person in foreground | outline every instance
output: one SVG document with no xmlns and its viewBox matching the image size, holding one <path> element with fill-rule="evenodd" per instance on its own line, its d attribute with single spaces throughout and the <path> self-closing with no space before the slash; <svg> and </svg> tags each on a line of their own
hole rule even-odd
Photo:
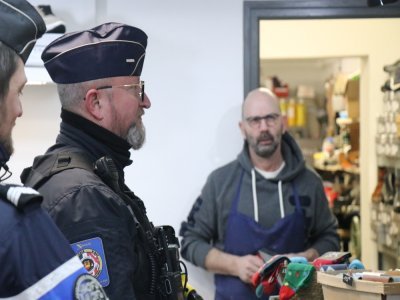
<svg viewBox="0 0 400 300">
<path fill-rule="evenodd" d="M 340 248 L 337 232 L 337 221 L 329 208 L 320 177 L 313 171 L 307 168 L 299 147 L 286 130 L 279 106 L 278 100 L 270 90 L 263 88 L 250 91 L 242 105 L 242 120 L 238 123 L 245 142 L 242 151 L 235 160 L 211 173 L 208 178 L 187 219 L 181 226 L 182 246 L 181 251 L 182 257 L 196 265 L 215 273 L 216 299 L 257 299 L 250 285 L 251 277 L 265 262 L 264 258 L 272 255 L 283 254 L 290 256 L 302 256 L 311 261 L 328 251 L 336 251 Z"/>
<path fill-rule="evenodd" d="M 12 184 L 0 183 L 0 298 L 15 299 L 92 299 L 107 299 L 103 289 L 97 280 L 93 276 L 89 275 L 65 238 L 46 212 L 41 207 L 42 196 L 33 189 Z M 12 130 L 18 117 L 22 116 L 22 108 L 20 98 L 23 89 L 27 81 L 24 69 L 24 65 L 37 39 L 41 37 L 45 31 L 45 26 L 44 22 L 34 7 L 24 0 L 0 0 L 0 173 L 0 182 L 11 176 L 11 172 L 7 164 L 13 151 Z"/>
<path fill-rule="evenodd" d="M 51 43 L 44 49 L 42 56 L 46 69 L 57 86 L 62 107 L 60 131 L 55 144 L 49 148 L 45 155 L 36 157 L 32 167 L 25 169 L 20 179 L 29 186 L 37 188 L 44 196 L 43 206 L 49 213 L 71 244 L 89 272 L 98 279 L 111 299 L 175 299 L 180 293 L 181 278 L 178 261 L 172 261 L 177 256 L 167 257 L 170 252 L 168 246 L 177 240 L 171 227 L 154 227 L 148 220 L 144 204 L 125 184 L 124 168 L 132 163 L 130 149 L 141 149 L 145 139 L 145 130 L 142 120 L 145 110 L 150 108 L 151 103 L 144 90 L 145 84 L 140 77 L 144 61 L 148 37 L 141 29 L 125 24 L 110 22 L 91 29 L 66 34 Z"/>
</svg>

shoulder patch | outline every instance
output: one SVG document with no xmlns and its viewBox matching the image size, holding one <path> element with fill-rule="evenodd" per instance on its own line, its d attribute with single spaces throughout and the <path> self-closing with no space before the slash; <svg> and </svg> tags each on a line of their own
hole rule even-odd
<svg viewBox="0 0 400 300">
<path fill-rule="evenodd" d="M 95 300 L 106 300 L 108 299 L 102 287 L 96 279 L 92 276 L 88 274 L 83 274 L 77 278 L 75 284 L 74 295 L 74 299 L 77 300 L 84 300 L 88 299 Z"/>
<path fill-rule="evenodd" d="M 75 243 L 71 244 L 72 249 L 76 254 L 89 274 L 96 278 L 100 283 L 104 287 L 108 286 L 110 282 L 109 277 L 103 245 L 101 238 L 96 237 L 89 239 L 85 240 Z"/>
</svg>

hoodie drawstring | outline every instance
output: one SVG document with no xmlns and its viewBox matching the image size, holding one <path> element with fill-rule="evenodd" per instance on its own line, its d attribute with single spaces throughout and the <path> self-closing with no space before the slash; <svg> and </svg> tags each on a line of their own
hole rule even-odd
<svg viewBox="0 0 400 300">
<path fill-rule="evenodd" d="M 282 186 L 282 182 L 283 181 L 279 180 L 278 184 L 279 200 L 280 204 L 281 218 L 284 218 L 284 212 L 283 199 Z"/>
<path fill-rule="evenodd" d="M 254 215 L 255 220 L 257 223 L 259 219 L 258 212 L 258 203 L 256 189 L 255 171 L 254 168 L 251 170 L 252 178 L 252 191 L 253 197 Z"/>
<path fill-rule="evenodd" d="M 252 189 L 253 199 L 254 215 L 255 221 L 258 222 L 259 218 L 258 208 L 258 204 L 256 188 L 256 180 L 255 171 L 254 167 L 251 171 L 252 179 Z M 284 213 L 283 199 L 282 186 L 282 181 L 280 180 L 279 179 L 278 186 L 279 202 L 280 206 L 281 218 L 284 218 L 285 214 Z"/>
</svg>

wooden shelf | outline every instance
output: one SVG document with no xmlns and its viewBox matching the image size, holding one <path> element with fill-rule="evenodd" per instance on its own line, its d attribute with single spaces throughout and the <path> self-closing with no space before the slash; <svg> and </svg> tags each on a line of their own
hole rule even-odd
<svg viewBox="0 0 400 300">
<path fill-rule="evenodd" d="M 357 175 L 360 173 L 359 169 L 360 168 L 355 166 L 350 168 L 344 168 L 340 165 L 339 164 L 333 165 L 327 165 L 313 164 L 313 167 L 317 170 L 322 171 L 335 173 L 338 172 L 344 172 Z"/>
</svg>

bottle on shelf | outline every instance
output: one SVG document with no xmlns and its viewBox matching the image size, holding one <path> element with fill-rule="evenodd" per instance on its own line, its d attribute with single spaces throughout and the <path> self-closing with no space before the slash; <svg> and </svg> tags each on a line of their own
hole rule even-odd
<svg viewBox="0 0 400 300">
<path fill-rule="evenodd" d="M 296 103 L 294 98 L 291 98 L 289 101 L 287 109 L 287 115 L 288 125 L 289 127 L 293 127 L 296 126 Z"/>
<path fill-rule="evenodd" d="M 288 109 L 288 102 L 286 98 L 279 98 L 279 102 L 281 114 L 283 118 L 283 121 L 286 127 L 288 127 L 287 111 Z"/>
<path fill-rule="evenodd" d="M 280 109 L 281 111 L 282 116 L 287 116 L 287 107 L 288 109 L 287 99 L 285 98 L 279 98 Z"/>
<path fill-rule="evenodd" d="M 304 100 L 301 97 L 296 103 L 295 110 L 296 122 L 296 126 L 299 127 L 304 127 L 306 122 L 306 117 Z"/>
</svg>

